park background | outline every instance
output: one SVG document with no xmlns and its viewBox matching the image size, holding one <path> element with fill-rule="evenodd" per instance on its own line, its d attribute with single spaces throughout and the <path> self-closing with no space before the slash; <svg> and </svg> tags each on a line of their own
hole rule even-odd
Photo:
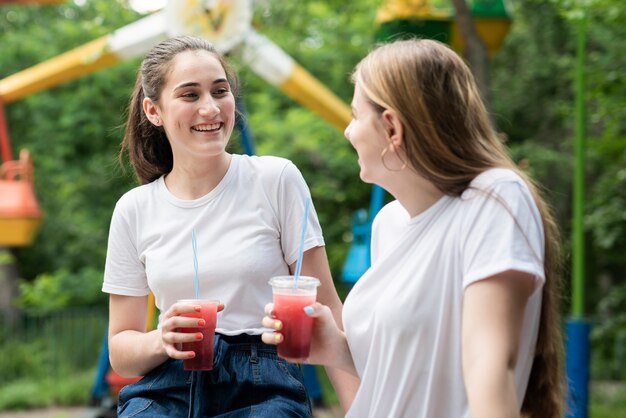
<svg viewBox="0 0 626 418">
<path fill-rule="evenodd" d="M 56 405 L 80 405 L 89 403 L 106 323 L 107 296 L 100 292 L 110 217 L 117 198 L 136 184 L 131 171 L 122 169 L 116 161 L 128 102 L 140 59 L 133 59 L 9 104 L 5 109 L 14 152 L 28 148 L 36 167 L 36 191 L 45 218 L 36 239 L 30 246 L 0 250 L 0 378 L 0 411 Z M 622 0 L 511 0 L 506 3 L 513 19 L 511 29 L 498 53 L 489 61 L 490 108 L 499 131 L 505 134 L 514 159 L 544 185 L 546 196 L 555 209 L 565 242 L 566 270 L 561 309 L 565 318 L 571 313 L 571 269 L 572 197 L 574 168 L 576 36 L 582 14 L 587 16 L 587 46 L 585 58 L 586 157 L 584 211 L 585 264 L 584 315 L 591 325 L 591 418 L 626 417 L 626 147 L 626 10 Z M 340 275 L 352 240 L 352 213 L 369 205 L 372 188 L 359 180 L 356 154 L 338 130 L 261 79 L 233 55 L 231 59 L 240 75 L 248 125 L 254 138 L 257 154 L 287 157 L 299 167 L 309 185 L 325 236 L 332 271 L 341 296 L 349 290 Z M 296 1 L 255 0 L 253 26 L 276 43 L 345 102 L 350 103 L 352 90 L 348 74 L 373 45 L 378 29 L 374 21 L 381 0 L 304 0 Z M 75 0 L 52 6 L 0 5 L 0 79 L 109 33 L 142 17 L 123 0 Z M 244 152 L 236 132 L 230 150 L 236 153 Z M 329 386 L 325 387 L 328 402 L 337 402 Z"/>
</svg>

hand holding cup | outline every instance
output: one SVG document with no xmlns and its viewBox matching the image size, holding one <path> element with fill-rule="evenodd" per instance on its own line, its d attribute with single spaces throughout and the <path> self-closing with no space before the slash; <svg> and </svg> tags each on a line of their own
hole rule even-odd
<svg viewBox="0 0 626 418">
<path fill-rule="evenodd" d="M 224 305 L 214 300 L 201 300 L 189 299 L 179 301 L 171 306 L 165 313 L 163 322 L 161 326 L 162 343 L 165 351 L 170 358 L 185 360 L 185 370 L 212 370 L 213 356 L 213 347 L 216 322 L 216 313 L 224 309 Z"/>
<path fill-rule="evenodd" d="M 353 363 L 344 333 L 338 327 L 328 306 L 316 302 L 304 309 L 305 314 L 313 319 L 313 323 L 309 355 L 305 358 L 297 357 L 281 356 L 290 362 L 297 363 L 305 362 L 341 368 L 355 374 Z M 263 326 L 274 330 L 274 332 L 266 332 L 262 334 L 262 339 L 266 344 L 277 345 L 279 349 L 283 343 L 284 336 L 282 332 L 284 326 L 282 321 L 276 317 L 274 302 L 265 306 L 266 315 L 261 322 Z"/>
</svg>

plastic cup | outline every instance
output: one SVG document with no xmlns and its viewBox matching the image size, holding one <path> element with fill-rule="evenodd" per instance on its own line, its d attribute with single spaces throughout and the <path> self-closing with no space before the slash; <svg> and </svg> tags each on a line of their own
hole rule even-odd
<svg viewBox="0 0 626 418">
<path fill-rule="evenodd" d="M 272 287 L 273 292 L 274 314 L 276 318 L 282 321 L 283 326 L 280 331 L 284 337 L 282 342 L 277 347 L 278 355 L 284 358 L 304 359 L 309 356 L 313 323 L 313 319 L 304 312 L 304 307 L 311 305 L 316 301 L 317 288 L 320 284 L 319 280 L 312 277 L 300 276 L 295 287 L 295 276 L 278 276 L 271 279 L 269 283 Z"/>
<path fill-rule="evenodd" d="M 214 341 L 218 307 L 219 301 L 215 300 L 193 299 L 178 300 L 178 303 L 182 303 L 201 306 L 201 311 L 187 314 L 181 314 L 181 316 L 188 317 L 201 318 L 205 320 L 205 327 L 180 328 L 180 332 L 187 333 L 196 333 L 201 332 L 203 336 L 202 340 L 198 341 L 182 343 L 182 350 L 195 352 L 194 358 L 184 360 L 184 370 L 190 371 L 209 370 L 213 370 L 214 346 Z"/>
</svg>

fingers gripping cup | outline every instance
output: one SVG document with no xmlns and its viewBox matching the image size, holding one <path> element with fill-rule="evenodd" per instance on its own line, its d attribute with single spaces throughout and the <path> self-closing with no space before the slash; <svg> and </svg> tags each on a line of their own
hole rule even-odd
<svg viewBox="0 0 626 418">
<path fill-rule="evenodd" d="M 205 320 L 205 327 L 184 328 L 180 328 L 180 332 L 187 333 L 202 333 L 203 339 L 200 341 L 182 343 L 182 350 L 195 352 L 194 358 L 184 360 L 184 370 L 190 371 L 205 370 L 213 370 L 214 344 L 214 338 L 215 334 L 217 309 L 220 302 L 216 300 L 188 299 L 177 301 L 180 303 L 199 305 L 201 308 L 200 312 L 196 312 L 188 314 L 182 314 L 181 316 L 188 317 L 201 318 Z"/>
<path fill-rule="evenodd" d="M 272 278 L 269 282 L 273 291 L 274 314 L 276 318 L 282 321 L 283 326 L 280 331 L 285 339 L 277 346 L 278 355 L 285 358 L 294 358 L 303 359 L 309 356 L 313 323 L 313 319 L 304 312 L 304 307 L 311 305 L 316 301 L 317 288 L 320 284 L 319 279 L 303 276 L 298 277 L 292 276 L 279 276 Z"/>
</svg>

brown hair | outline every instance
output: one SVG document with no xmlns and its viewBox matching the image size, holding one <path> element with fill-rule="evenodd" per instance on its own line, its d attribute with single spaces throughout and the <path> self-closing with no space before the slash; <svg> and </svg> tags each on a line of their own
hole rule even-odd
<svg viewBox="0 0 626 418">
<path fill-rule="evenodd" d="M 502 142 L 493 128 L 471 72 L 462 59 L 446 45 L 438 41 L 421 39 L 406 39 L 378 46 L 358 64 L 352 78 L 363 90 L 375 109 L 381 112 L 385 109 L 394 109 L 404 126 L 404 149 L 408 164 L 445 194 L 459 196 L 477 175 L 491 168 L 502 167 L 512 169 L 526 181 L 541 214 L 545 236 L 544 268 L 546 280 L 543 290 L 539 333 L 530 378 L 522 406 L 522 415 L 529 417 L 555 418 L 562 416 L 564 397 L 563 349 L 559 305 L 561 277 L 560 237 L 558 228 L 548 206 L 533 181 L 514 164 Z"/>
<path fill-rule="evenodd" d="M 201 38 L 186 36 L 181 36 L 168 39 L 159 43 L 151 49 L 145 57 L 139 70 L 129 105 L 125 132 L 119 155 L 121 162 L 126 152 L 137 177 L 141 184 L 149 183 L 170 172 L 173 166 L 173 157 L 171 147 L 163 128 L 153 125 L 146 116 L 143 110 L 143 101 L 146 96 L 156 103 L 159 101 L 163 87 L 166 83 L 170 70 L 172 60 L 181 52 L 200 50 L 206 51 L 214 55 L 224 69 L 234 96 L 237 97 L 238 89 L 238 82 L 236 74 L 212 44 Z"/>
</svg>

